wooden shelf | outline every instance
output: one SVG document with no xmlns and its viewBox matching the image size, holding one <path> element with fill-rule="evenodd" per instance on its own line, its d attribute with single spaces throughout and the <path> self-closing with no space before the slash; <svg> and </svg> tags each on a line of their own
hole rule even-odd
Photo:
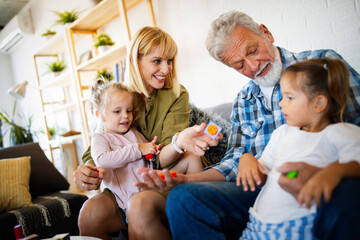
<svg viewBox="0 0 360 240">
<path fill-rule="evenodd" d="M 47 41 L 42 48 L 37 51 L 36 51 L 35 55 L 37 56 L 41 56 L 56 55 L 59 53 L 65 52 L 66 51 L 65 46 L 66 39 L 65 38 L 65 34 L 63 31 L 58 33 L 55 36 L 48 40 Z"/>
<path fill-rule="evenodd" d="M 66 136 L 68 137 L 59 136 L 59 139 L 54 139 L 50 140 L 50 143 L 52 147 L 59 147 L 59 141 L 60 139 L 60 143 L 63 145 L 71 143 L 76 140 L 81 140 L 82 136 L 81 134 L 76 134 L 78 135 Z"/>
<path fill-rule="evenodd" d="M 54 78 L 54 79 L 47 82 L 39 86 L 40 90 L 43 90 L 47 88 L 58 87 L 62 87 L 69 86 L 71 83 L 71 73 L 68 69 L 68 71 L 62 73 L 58 76 Z"/>
<path fill-rule="evenodd" d="M 101 68 L 105 68 L 113 64 L 118 62 L 122 59 L 126 57 L 126 46 L 119 46 L 115 45 L 110 49 L 103 54 L 100 55 L 95 57 L 84 63 L 77 66 L 77 70 L 80 71 L 94 71 Z"/>
<path fill-rule="evenodd" d="M 74 30 L 78 30 L 95 31 L 105 25 L 112 20 L 120 15 L 118 3 L 121 0 L 103 0 L 98 4 L 90 11 L 72 24 L 71 23 L 70 28 Z M 126 10 L 128 10 L 135 6 L 144 0 L 125 0 L 125 4 Z"/>
<path fill-rule="evenodd" d="M 44 114 L 47 116 L 54 113 L 58 112 L 67 111 L 74 111 L 76 108 L 76 103 L 71 102 L 69 103 L 63 104 L 55 108 L 56 109 L 46 111 Z"/>
<path fill-rule="evenodd" d="M 70 147 L 77 149 L 73 140 L 81 140 L 85 148 L 90 145 L 91 135 L 90 135 L 88 110 L 85 107 L 85 101 L 89 99 L 90 90 L 88 85 L 90 84 L 87 78 L 91 74 L 84 71 L 94 71 L 106 68 L 113 68 L 115 64 L 120 63 L 126 56 L 126 45 L 131 38 L 127 15 L 127 11 L 140 3 L 144 3 L 147 7 L 149 14 L 151 23 L 149 25 L 155 26 L 155 20 L 152 5 L 152 0 L 102 0 L 93 8 L 83 13 L 81 17 L 71 24 L 66 26 L 53 37 L 45 42 L 43 46 L 34 53 L 34 59 L 43 113 L 43 118 L 46 129 L 45 133 L 49 134 L 50 125 L 60 123 L 67 129 L 71 129 L 75 121 L 81 121 L 80 134 L 73 135 L 68 137 L 59 137 L 53 140 L 47 140 L 51 137 L 47 134 L 46 144 L 50 151 L 52 162 L 54 159 L 52 151 L 61 147 Z M 77 53 L 82 52 L 88 42 L 94 38 L 98 30 L 104 27 L 116 18 L 120 18 L 120 23 L 116 30 L 128 38 L 113 46 L 107 51 L 101 55 L 97 55 L 90 59 L 78 65 Z M 56 57 L 59 59 L 67 59 L 69 67 L 60 75 L 52 79 L 38 71 L 43 69 L 37 64 L 38 60 L 46 61 L 48 57 Z M 60 100 L 48 102 L 46 95 L 49 89 Z M 57 117 L 59 111 L 65 117 L 56 123 Z M 74 158 L 77 158 L 76 153 Z"/>
</svg>

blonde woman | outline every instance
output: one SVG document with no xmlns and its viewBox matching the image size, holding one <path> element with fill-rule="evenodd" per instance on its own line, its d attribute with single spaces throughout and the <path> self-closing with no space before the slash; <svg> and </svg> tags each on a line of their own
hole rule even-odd
<svg viewBox="0 0 360 240">
<path fill-rule="evenodd" d="M 187 90 L 178 82 L 176 73 L 175 64 L 177 49 L 176 43 L 167 33 L 156 27 L 144 27 L 137 32 L 130 43 L 126 63 L 126 83 L 131 90 L 139 94 L 140 104 L 139 119 L 137 123 L 138 129 L 149 142 L 157 136 L 156 144 L 163 145 L 161 152 L 156 158 L 154 165 L 160 169 L 164 168 L 182 173 L 193 173 L 203 171 L 200 157 L 209 145 L 216 145 L 221 135 L 214 141 L 201 132 L 205 129 L 205 124 L 185 129 L 189 123 L 190 110 L 189 103 L 189 96 Z M 126 214 L 129 220 L 129 235 L 130 239 L 140 238 L 144 236 L 148 239 L 170 239 L 171 235 L 166 225 L 166 216 L 165 212 L 166 198 L 155 191 L 143 191 L 134 195 L 130 200 Z M 120 211 L 113 194 L 105 188 L 103 193 L 97 195 L 85 202 L 80 213 L 78 223 L 81 235 L 93 236 L 103 239 L 110 239 L 109 233 L 128 228 L 123 220 L 126 219 L 124 212 Z M 97 167 L 98 172 L 93 170 L 95 166 L 88 150 L 83 157 L 84 165 L 79 166 L 78 170 L 74 172 L 76 186 L 80 189 L 88 191 L 97 188 L 106 170 Z M 166 169 L 164 173 L 167 182 L 171 177 Z M 159 182 L 159 178 L 154 178 Z"/>
</svg>

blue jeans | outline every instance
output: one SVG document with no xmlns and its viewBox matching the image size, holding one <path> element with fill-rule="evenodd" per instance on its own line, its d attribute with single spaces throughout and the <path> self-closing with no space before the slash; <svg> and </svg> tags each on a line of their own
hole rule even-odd
<svg viewBox="0 0 360 240">
<path fill-rule="evenodd" d="M 174 240 L 183 239 L 211 240 L 214 239 L 238 239 L 249 220 L 249 215 L 248 210 L 253 204 L 260 190 L 244 192 L 242 187 L 237 187 L 234 182 L 205 182 L 201 183 L 190 183 L 177 186 L 169 194 L 167 200 L 167 214 L 169 221 L 172 234 Z M 315 236 L 321 239 L 360 239 L 360 180 L 356 179 L 347 179 L 342 181 L 333 193 L 330 203 L 327 204 L 323 203 L 321 208 L 319 208 L 315 219 L 314 230 Z"/>
</svg>

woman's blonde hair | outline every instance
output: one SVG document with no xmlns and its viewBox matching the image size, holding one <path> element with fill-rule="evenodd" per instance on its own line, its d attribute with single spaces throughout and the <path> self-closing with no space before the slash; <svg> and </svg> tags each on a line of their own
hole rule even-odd
<svg viewBox="0 0 360 240">
<path fill-rule="evenodd" d="M 172 64 L 172 70 L 166 77 L 164 87 L 168 89 L 172 89 L 177 98 L 180 94 L 180 86 L 177 77 L 175 63 L 176 63 L 177 47 L 176 43 L 171 37 L 171 36 L 162 30 L 156 27 L 144 27 L 139 30 L 133 37 L 129 45 L 128 52 L 126 60 L 125 81 L 130 89 L 135 92 L 143 94 L 147 97 L 150 97 L 146 89 L 140 73 L 139 66 L 138 62 L 140 58 L 146 55 L 152 51 L 154 47 L 160 46 L 160 57 L 167 59 L 173 59 Z"/>
<path fill-rule="evenodd" d="M 96 111 L 99 111 L 101 113 L 105 110 L 109 102 L 109 94 L 112 92 L 116 91 L 120 91 L 130 93 L 133 98 L 133 120 L 132 125 L 135 124 L 136 120 L 138 119 L 139 111 L 137 96 L 123 84 L 122 83 L 108 82 L 103 81 L 105 80 L 97 79 L 93 85 L 91 91 L 92 89 L 92 92 L 90 102 L 90 108 L 92 113 L 95 114 Z"/>
</svg>

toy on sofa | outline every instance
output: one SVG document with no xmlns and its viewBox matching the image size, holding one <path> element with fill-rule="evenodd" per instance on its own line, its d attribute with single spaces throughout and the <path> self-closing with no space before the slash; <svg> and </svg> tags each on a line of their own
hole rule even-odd
<svg viewBox="0 0 360 240">
<path fill-rule="evenodd" d="M 217 135 L 221 132 L 222 128 L 216 124 L 212 121 L 211 121 L 206 125 L 208 126 L 204 129 L 204 133 L 206 134 L 213 139 L 215 139 Z"/>
</svg>

